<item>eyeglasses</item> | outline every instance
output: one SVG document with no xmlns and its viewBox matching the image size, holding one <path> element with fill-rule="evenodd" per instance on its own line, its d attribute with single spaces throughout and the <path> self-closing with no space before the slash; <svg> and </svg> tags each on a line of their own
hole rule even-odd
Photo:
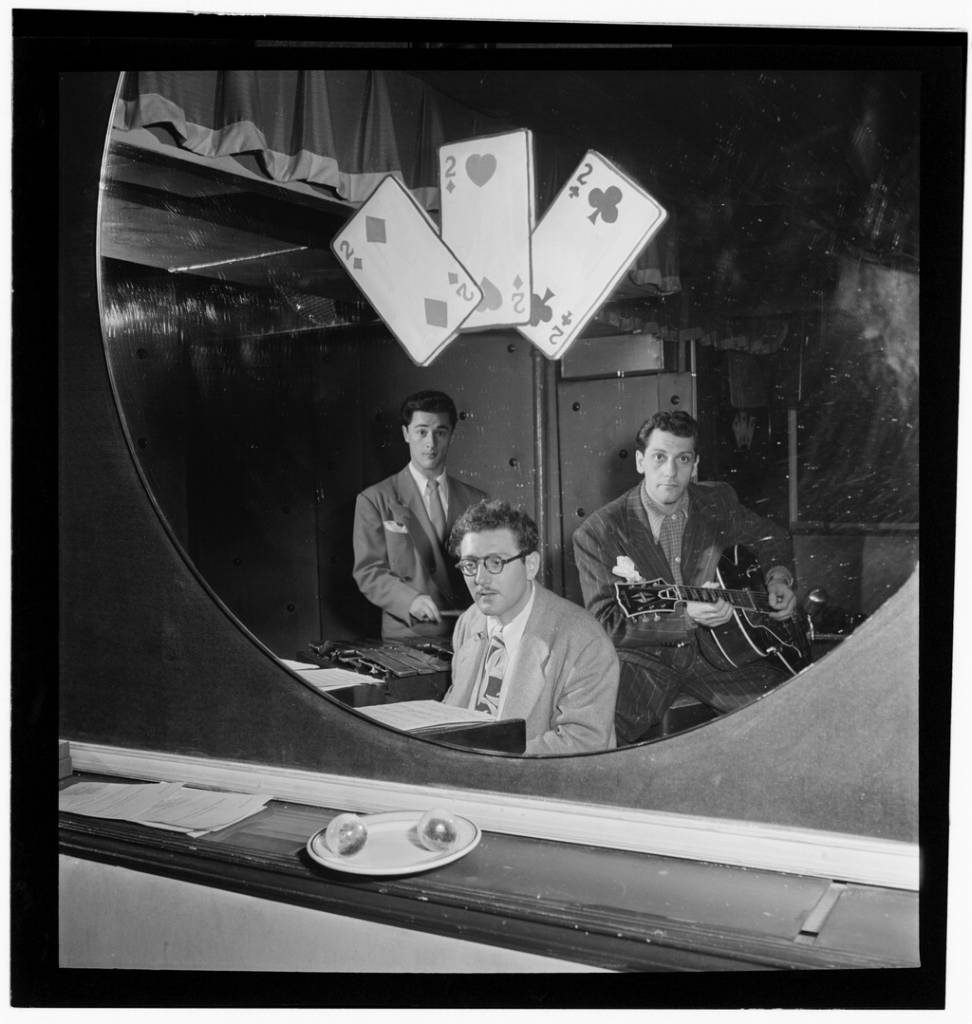
<svg viewBox="0 0 972 1024">
<path fill-rule="evenodd" d="M 526 556 L 529 552 L 525 551 L 505 559 L 499 555 L 489 555 L 482 558 L 464 558 L 459 560 L 456 565 L 460 572 L 467 577 L 476 577 L 481 563 L 490 575 L 496 575 L 501 573 L 506 565 Z"/>
</svg>

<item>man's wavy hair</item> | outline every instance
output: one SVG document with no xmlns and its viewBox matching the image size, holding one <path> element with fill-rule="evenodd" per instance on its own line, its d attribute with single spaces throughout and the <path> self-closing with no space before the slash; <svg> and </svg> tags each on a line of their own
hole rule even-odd
<svg viewBox="0 0 972 1024">
<path fill-rule="evenodd" d="M 457 410 L 452 398 L 443 392 L 435 390 L 424 390 L 409 395 L 404 399 L 400 409 L 400 415 L 403 426 L 408 427 L 415 412 L 440 413 L 448 416 L 451 430 L 455 428 L 457 420 Z"/>
<path fill-rule="evenodd" d="M 529 553 L 539 550 L 539 533 L 535 522 L 525 511 L 502 500 L 483 500 L 466 509 L 455 522 L 449 538 L 449 551 L 458 556 L 462 539 L 466 534 L 493 530 L 508 529 L 513 533 L 521 552 Z"/>
<path fill-rule="evenodd" d="M 638 451 L 644 452 L 651 432 L 656 429 L 666 432 L 678 437 L 693 438 L 696 456 L 699 450 L 699 426 L 697 421 L 688 413 L 683 410 L 658 412 L 644 422 L 637 433 L 635 443 Z"/>
</svg>

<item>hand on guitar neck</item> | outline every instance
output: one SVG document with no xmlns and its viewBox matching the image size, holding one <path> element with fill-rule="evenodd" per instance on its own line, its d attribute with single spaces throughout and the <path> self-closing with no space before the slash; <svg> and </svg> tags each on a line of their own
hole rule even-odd
<svg viewBox="0 0 972 1024">
<path fill-rule="evenodd" d="M 615 573 L 625 577 L 626 582 L 614 584 L 618 603 L 628 618 L 660 618 L 683 605 L 690 618 L 707 629 L 699 632 L 699 640 L 706 658 L 718 667 L 738 667 L 756 658 L 773 657 L 794 675 L 811 662 L 812 654 L 803 614 L 798 607 L 792 587 L 779 576 L 764 584 L 758 560 L 742 545 L 734 545 L 724 551 L 717 567 L 718 582 L 695 586 L 676 584 L 660 579 L 645 581 L 639 574 L 635 580 L 628 571 Z"/>
<path fill-rule="evenodd" d="M 713 595 L 713 602 L 685 601 L 685 610 L 688 617 L 701 626 L 708 628 L 715 628 L 729 621 L 733 613 L 733 606 L 721 595 Z M 796 595 L 791 588 L 780 580 L 774 579 L 766 585 L 767 616 L 779 622 L 792 617 L 796 607 Z M 721 590 L 721 583 L 715 581 L 703 584 L 703 589 Z"/>
</svg>

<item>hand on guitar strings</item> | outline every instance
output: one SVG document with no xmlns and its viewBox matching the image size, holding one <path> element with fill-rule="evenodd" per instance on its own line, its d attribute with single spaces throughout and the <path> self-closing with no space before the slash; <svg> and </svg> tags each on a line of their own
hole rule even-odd
<svg viewBox="0 0 972 1024">
<path fill-rule="evenodd" d="M 769 613 L 770 618 L 779 621 L 785 620 L 793 615 L 796 605 L 796 595 L 792 589 L 780 580 L 773 580 L 767 584 L 768 603 L 772 609 Z"/>
<path fill-rule="evenodd" d="M 699 625 L 708 628 L 714 628 L 727 622 L 732 617 L 732 607 L 723 597 L 712 603 L 688 601 L 685 606 L 686 614 Z M 714 582 L 702 584 L 706 588 L 718 588 L 718 584 Z"/>
</svg>

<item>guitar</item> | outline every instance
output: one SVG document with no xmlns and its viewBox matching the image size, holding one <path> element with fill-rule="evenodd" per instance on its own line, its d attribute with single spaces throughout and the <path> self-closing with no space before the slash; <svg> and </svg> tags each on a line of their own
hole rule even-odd
<svg viewBox="0 0 972 1024">
<path fill-rule="evenodd" d="M 766 658 L 774 658 L 794 676 L 813 660 L 803 613 L 798 609 L 791 618 L 780 621 L 769 618 L 770 606 L 761 568 L 755 556 L 742 545 L 734 545 L 724 551 L 716 569 L 717 587 L 694 587 L 670 583 L 660 578 L 646 582 L 614 583 L 618 602 L 627 618 L 672 614 L 679 602 L 692 601 L 714 603 L 722 598 L 732 606 L 732 617 L 720 627 L 699 629 L 700 647 L 705 658 L 718 668 L 735 668 Z"/>
</svg>

